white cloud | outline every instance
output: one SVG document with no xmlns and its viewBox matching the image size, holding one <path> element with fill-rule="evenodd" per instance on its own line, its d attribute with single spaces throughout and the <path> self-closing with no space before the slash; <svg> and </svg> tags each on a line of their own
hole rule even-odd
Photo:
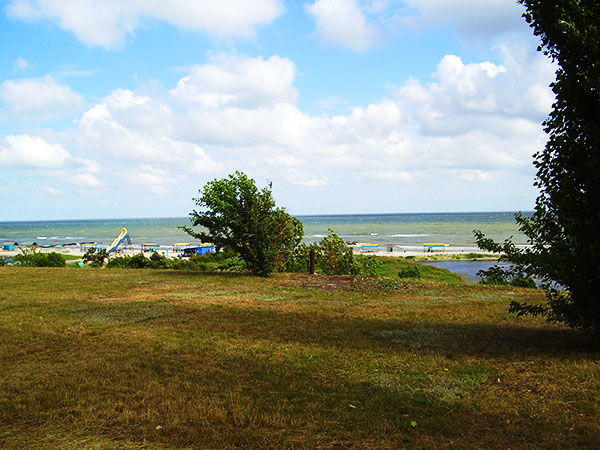
<svg viewBox="0 0 600 450">
<path fill-rule="evenodd" d="M 224 170 L 224 166 L 220 163 L 216 163 L 213 159 L 208 156 L 204 149 L 198 146 L 194 146 L 195 159 L 192 161 L 191 168 L 192 171 L 202 173 L 210 173 L 219 172 Z"/>
<path fill-rule="evenodd" d="M 45 190 L 52 195 L 57 196 L 63 195 L 64 193 L 64 191 L 63 190 L 52 187 L 46 187 Z"/>
<path fill-rule="evenodd" d="M 82 158 L 74 158 L 63 146 L 58 143 L 49 142 L 43 138 L 38 136 L 25 135 L 9 135 L 0 141 L 0 166 L 13 168 L 17 170 L 34 171 L 41 180 L 48 176 L 54 183 L 57 178 L 65 182 L 88 187 L 97 187 L 103 185 L 94 174 L 100 171 L 98 165 L 95 161 Z M 61 195 L 63 191 L 49 186 L 46 191 L 53 195 Z"/>
<path fill-rule="evenodd" d="M 378 38 L 378 33 L 376 27 L 368 21 L 362 9 L 357 0 L 317 0 L 312 4 L 306 5 L 305 8 L 313 17 L 316 23 L 317 29 L 317 33 L 323 41 L 350 48 L 352 50 L 361 52 L 367 49 L 377 42 Z M 374 11 L 380 11 L 377 7 Z"/>
<path fill-rule="evenodd" d="M 531 155 L 542 146 L 545 138 L 540 123 L 548 113 L 548 88 L 543 87 L 552 77 L 552 67 L 538 62 L 541 56 L 505 47 L 502 63 L 480 62 L 467 64 L 455 55 L 444 56 L 428 83 L 411 79 L 397 88 L 393 95 L 364 106 L 355 106 L 346 114 L 314 116 L 301 111 L 297 104 L 294 62 L 275 56 L 268 59 L 218 55 L 204 65 L 194 66 L 171 91 L 148 94 L 118 88 L 83 114 L 74 128 L 63 134 L 64 142 L 94 157 L 76 161 L 83 173 L 98 177 L 98 160 L 102 165 L 102 176 L 116 177 L 114 182 L 147 187 L 151 192 L 163 194 L 175 191 L 180 184 L 216 177 L 240 168 L 257 178 L 267 178 L 283 184 L 310 187 L 334 186 L 340 180 L 410 186 L 430 177 L 444 177 L 446 181 L 472 185 L 501 183 L 501 177 L 494 176 L 500 169 L 532 175 Z M 95 179 L 88 177 L 88 185 L 93 185 Z"/>
<path fill-rule="evenodd" d="M 317 187 L 324 186 L 328 184 L 328 178 L 325 176 L 308 173 L 299 171 L 295 169 L 288 169 L 285 179 L 290 183 L 307 187 Z"/>
<path fill-rule="evenodd" d="M 89 173 L 77 173 L 70 176 L 65 177 L 70 178 L 69 181 L 74 184 L 78 185 L 82 185 L 88 187 L 92 187 L 92 188 L 101 186 L 103 184 L 93 174 Z"/>
<path fill-rule="evenodd" d="M 8 104 L 12 111 L 21 115 L 40 115 L 60 116 L 71 114 L 79 109 L 85 104 L 80 94 L 74 91 L 68 86 L 59 84 L 55 79 L 50 76 L 42 78 L 35 78 L 11 80 L 4 81 L 0 85 L 0 100 Z"/>
<path fill-rule="evenodd" d="M 252 37 L 256 26 L 271 22 L 282 12 L 280 0 L 221 0 L 217 2 L 209 0 L 174 0 L 167 2 L 152 0 L 125 1 L 121 0 L 9 0 L 7 11 L 11 17 L 28 20 L 49 20 L 54 22 L 62 29 L 72 33 L 82 42 L 91 46 L 113 47 L 122 44 L 127 35 L 131 35 L 148 20 L 161 20 L 176 26 L 196 30 L 202 30 L 212 35 L 226 37 Z"/>
<path fill-rule="evenodd" d="M 19 57 L 13 64 L 14 70 L 17 72 L 25 72 L 31 67 L 31 63 L 30 63 L 25 59 L 23 57 Z"/>
<path fill-rule="evenodd" d="M 132 170 L 127 172 L 124 177 L 129 184 L 135 185 L 143 189 L 156 194 L 166 194 L 168 191 L 168 186 L 173 184 L 174 180 L 168 171 L 148 164 L 141 164 Z"/>
<path fill-rule="evenodd" d="M 181 79 L 171 93 L 176 98 L 185 103 L 208 108 L 218 108 L 224 106 L 233 106 L 245 108 L 252 108 L 262 106 L 269 106 L 279 103 L 296 103 L 298 94 L 294 84 L 296 68 L 294 63 L 287 58 L 282 58 L 275 55 L 266 60 L 261 57 L 249 58 L 220 54 L 211 58 L 208 64 L 194 66 L 190 71 L 190 75 Z"/>
<path fill-rule="evenodd" d="M 139 186 L 147 186 L 149 191 L 160 194 L 168 192 L 169 188 L 185 177 L 187 172 L 202 173 L 218 173 L 224 170 L 224 165 L 211 157 L 210 153 L 195 143 L 183 140 L 177 137 L 176 125 L 179 119 L 169 105 L 157 99 L 122 89 L 116 89 L 99 103 L 85 112 L 77 122 L 78 127 L 70 131 L 67 139 L 75 143 L 79 149 L 94 154 L 105 162 L 106 170 L 110 172 L 111 177 L 117 177 L 129 184 Z M 94 167 L 88 164 L 87 173 L 94 173 Z"/>
<path fill-rule="evenodd" d="M 360 107 L 354 107 L 349 115 L 334 116 L 331 121 L 338 129 L 347 130 L 348 136 L 360 136 L 383 137 L 388 136 L 403 125 L 403 113 L 398 104 L 388 99 L 384 99 L 376 104 L 370 104 L 366 108 Z"/>
<path fill-rule="evenodd" d="M 67 167 L 71 157 L 68 151 L 58 144 L 50 143 L 39 137 L 26 135 L 7 135 L 0 143 L 0 164 L 6 166 L 28 169 L 61 169 Z"/>
<path fill-rule="evenodd" d="M 462 36 L 468 39 L 479 39 L 502 34 L 509 31 L 525 29 L 526 25 L 521 17 L 525 9 L 514 0 L 487 0 L 483 1 L 463 0 L 405 0 L 406 5 L 412 8 L 417 13 L 405 15 L 403 19 L 404 24 L 412 28 L 419 28 L 438 25 L 455 25 Z"/>
<path fill-rule="evenodd" d="M 458 172 L 459 178 L 465 181 L 470 182 L 488 182 L 492 179 L 490 173 L 477 170 L 462 170 Z"/>
<path fill-rule="evenodd" d="M 415 183 L 417 177 L 415 173 L 407 171 L 397 170 L 387 170 L 384 168 L 377 170 L 362 171 L 359 175 L 362 179 L 366 180 L 375 181 L 382 181 L 405 184 L 410 184 Z"/>
<path fill-rule="evenodd" d="M 425 28 L 442 26 L 455 28 L 461 37 L 473 43 L 477 43 L 515 31 L 523 31 L 528 27 L 521 16 L 525 9 L 514 0 L 489 0 L 477 2 L 470 0 L 405 0 L 401 2 L 397 0 L 316 0 L 310 4 L 305 4 L 305 9 L 313 18 L 316 24 L 316 34 L 325 42 L 346 47 L 359 52 L 364 51 L 385 39 L 389 39 L 398 32 L 399 26 L 412 31 L 419 32 Z"/>
<path fill-rule="evenodd" d="M 78 122 L 80 126 L 75 137 L 78 148 L 93 149 L 118 160 L 132 161 L 167 162 L 175 160 L 182 160 L 183 155 L 192 151 L 192 145 L 175 141 L 169 138 L 172 113 L 168 107 L 162 103 L 147 96 L 139 96 L 128 90 L 119 89 L 114 91 L 100 103 L 84 113 Z"/>
<path fill-rule="evenodd" d="M 311 119 L 297 108 L 296 103 L 298 94 L 294 85 L 296 66 L 289 59 L 273 56 L 268 59 L 223 55 L 216 55 L 208 64 L 192 67 L 190 75 L 182 78 L 170 93 L 171 97 L 178 105 L 180 114 L 177 119 L 178 136 L 182 139 L 199 142 L 203 145 L 209 143 L 227 144 L 231 146 L 263 145 L 268 144 L 286 146 L 302 145 L 305 140 L 305 134 L 310 130 Z M 185 113 L 181 114 L 182 106 Z"/>
<path fill-rule="evenodd" d="M 417 125 L 423 135 L 436 136 L 458 136 L 465 135 L 471 131 L 487 131 L 493 136 L 522 138 L 527 139 L 539 132 L 539 125 L 547 116 L 554 96 L 548 86 L 553 77 L 554 66 L 544 58 L 536 54 L 523 53 L 518 49 L 503 47 L 504 64 L 498 65 L 488 62 L 464 64 L 459 56 L 447 55 L 441 60 L 433 77 L 437 81 L 423 84 L 415 80 L 410 80 L 398 89 L 395 96 L 410 114 L 412 122 Z"/>
</svg>

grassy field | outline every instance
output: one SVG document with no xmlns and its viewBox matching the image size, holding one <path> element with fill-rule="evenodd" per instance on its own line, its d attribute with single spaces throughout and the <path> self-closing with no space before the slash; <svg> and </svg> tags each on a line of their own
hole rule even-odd
<svg viewBox="0 0 600 450">
<path fill-rule="evenodd" d="M 598 342 L 578 332 L 532 319 L 507 315 L 510 299 L 540 300 L 543 294 L 535 290 L 462 284 L 457 277 L 431 267 L 421 279 L 391 281 L 285 274 L 266 279 L 230 274 L 153 270 L 0 267 L 0 449 L 348 448 L 597 448 L 600 438 L 600 353 Z"/>
<path fill-rule="evenodd" d="M 454 260 L 471 261 L 493 261 L 498 259 L 498 255 L 494 254 L 486 253 L 455 253 L 434 252 L 416 256 L 408 256 L 403 258 L 407 260 L 420 261 L 450 261 Z"/>
</svg>

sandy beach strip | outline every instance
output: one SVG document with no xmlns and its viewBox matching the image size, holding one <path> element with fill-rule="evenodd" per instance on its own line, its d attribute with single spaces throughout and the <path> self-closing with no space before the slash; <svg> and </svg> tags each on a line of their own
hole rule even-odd
<svg viewBox="0 0 600 450">
<path fill-rule="evenodd" d="M 443 259 L 446 255 L 450 260 L 453 255 L 466 255 L 472 253 L 479 255 L 485 255 L 495 259 L 497 255 L 479 249 L 474 247 L 455 247 L 449 246 L 441 250 L 430 251 L 410 249 L 405 250 L 400 247 L 392 246 L 381 247 L 372 250 L 370 249 L 353 248 L 354 255 L 370 255 L 384 257 L 413 257 L 437 259 Z M 38 247 L 36 250 L 43 253 L 55 252 L 60 254 L 72 256 L 82 257 L 90 246 L 70 246 L 68 247 Z M 109 255 L 112 257 L 128 255 L 130 256 L 142 252 L 142 247 L 138 245 L 133 245 L 123 249 L 119 249 Z M 179 257 L 180 253 L 177 247 L 171 246 L 159 246 L 156 253 L 174 258 Z M 4 250 L 0 249 L 0 256 L 5 257 L 13 257 L 22 253 L 19 247 L 14 250 Z M 153 252 L 149 251 L 143 252 L 148 256 Z"/>
</svg>

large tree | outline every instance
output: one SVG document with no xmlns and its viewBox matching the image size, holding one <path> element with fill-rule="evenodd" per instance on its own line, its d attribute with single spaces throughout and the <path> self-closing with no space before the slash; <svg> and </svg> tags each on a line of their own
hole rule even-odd
<svg viewBox="0 0 600 450">
<path fill-rule="evenodd" d="M 253 179 L 249 178 L 243 173 L 237 171 L 226 178 L 214 180 L 206 184 L 200 192 L 200 197 L 194 199 L 199 208 L 190 213 L 191 225 L 203 227 L 198 230 L 187 227 L 182 227 L 188 234 L 205 242 L 212 242 L 219 248 L 228 248 L 237 252 L 252 272 L 259 275 L 265 276 L 282 268 L 290 257 L 294 248 L 299 245 L 303 235 L 303 227 L 301 222 L 289 214 L 282 208 L 276 208 L 270 188 L 258 189 Z"/>
<path fill-rule="evenodd" d="M 534 155 L 537 172 L 535 184 L 540 191 L 532 218 L 516 215 L 520 230 L 528 236 L 531 247 L 520 251 L 509 241 L 499 246 L 477 231 L 478 242 L 483 248 L 506 253 L 505 259 L 513 261 L 528 274 L 542 278 L 547 287 L 547 302 L 536 305 L 512 302 L 511 310 L 520 314 L 542 315 L 552 322 L 563 322 L 571 326 L 587 329 L 600 335 L 600 2 L 596 0 L 518 0 L 526 9 L 524 17 L 541 41 L 539 49 L 557 63 L 556 80 L 551 86 L 557 97 L 550 114 L 544 124 L 548 139 L 545 148 Z"/>
</svg>

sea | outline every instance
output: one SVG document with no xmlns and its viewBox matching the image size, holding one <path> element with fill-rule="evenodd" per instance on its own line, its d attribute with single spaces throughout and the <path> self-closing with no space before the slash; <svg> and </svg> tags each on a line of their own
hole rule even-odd
<svg viewBox="0 0 600 450">
<path fill-rule="evenodd" d="M 527 245 L 526 237 L 519 231 L 514 219 L 515 212 L 463 212 L 459 213 L 370 214 L 346 215 L 307 215 L 297 216 L 304 226 L 304 243 L 318 242 L 332 230 L 346 241 L 369 244 L 378 244 L 382 249 L 391 248 L 395 251 L 414 251 L 423 250 L 423 243 L 444 243 L 448 249 L 459 251 L 477 251 L 473 230 L 481 230 L 489 237 L 499 242 L 511 237 L 516 245 Z M 176 217 L 172 218 L 146 218 L 35 221 L 0 221 L 0 243 L 17 243 L 22 246 L 35 244 L 42 246 L 69 246 L 84 243 L 94 243 L 99 246 L 108 245 L 118 236 L 122 228 L 127 228 L 133 245 L 153 244 L 157 246 L 171 246 L 176 243 L 198 243 L 178 227 L 191 224 L 188 217 Z"/>
</svg>

